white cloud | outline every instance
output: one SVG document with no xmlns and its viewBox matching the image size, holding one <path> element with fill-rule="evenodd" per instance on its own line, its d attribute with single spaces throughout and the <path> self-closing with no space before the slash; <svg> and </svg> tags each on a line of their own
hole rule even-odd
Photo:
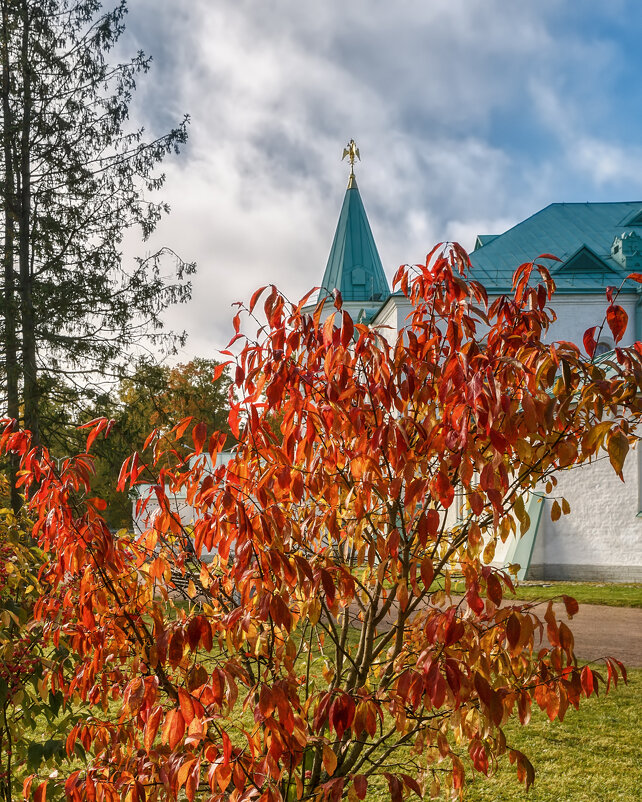
<svg viewBox="0 0 642 802">
<path fill-rule="evenodd" d="M 199 265 L 192 303 L 167 313 L 168 325 L 191 332 L 187 354 L 212 354 L 229 339 L 232 301 L 249 297 L 255 287 L 273 281 L 295 298 L 320 280 L 340 207 L 348 170 L 338 162 L 344 142 L 354 136 L 363 154 L 357 178 L 388 275 L 401 263 L 419 261 L 437 240 L 458 238 L 471 247 L 476 233 L 496 233 L 553 200 L 566 200 L 564 189 L 580 176 L 583 189 L 616 182 L 625 174 L 631 151 L 591 131 L 610 105 L 600 82 L 618 53 L 608 39 L 592 40 L 559 26 L 560 13 L 574 13 L 570 1 L 549 0 L 509 3 L 499 0 L 422 0 L 293 3 L 285 0 L 260 3 L 243 0 L 134 0 L 128 42 L 155 53 L 155 65 L 138 96 L 134 114 L 153 128 L 165 127 L 187 110 L 192 117 L 190 142 L 184 155 L 170 164 L 164 194 L 174 209 L 150 244 L 168 244 Z M 580 113 L 590 95 L 596 111 Z"/>
</svg>

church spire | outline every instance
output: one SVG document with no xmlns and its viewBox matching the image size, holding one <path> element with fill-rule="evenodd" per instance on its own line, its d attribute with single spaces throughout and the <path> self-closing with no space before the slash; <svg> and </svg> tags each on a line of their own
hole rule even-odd
<svg viewBox="0 0 642 802">
<path fill-rule="evenodd" d="M 354 173 L 354 159 L 360 160 L 360 152 L 352 138 L 344 149 L 342 159 L 349 158 L 350 164 L 350 174 L 348 184 L 334 238 L 322 282 L 322 288 L 331 293 L 335 288 L 340 291 L 344 301 L 361 302 L 368 304 L 383 302 L 390 293 L 389 287 L 361 198 Z"/>
</svg>

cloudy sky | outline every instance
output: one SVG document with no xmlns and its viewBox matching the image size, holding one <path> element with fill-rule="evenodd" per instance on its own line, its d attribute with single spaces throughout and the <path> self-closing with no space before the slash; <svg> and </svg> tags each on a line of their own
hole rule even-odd
<svg viewBox="0 0 642 802">
<path fill-rule="evenodd" d="M 187 113 L 191 116 L 190 141 L 182 154 L 167 163 L 167 181 L 161 196 L 173 207 L 149 244 L 127 242 L 128 251 L 140 253 L 166 244 L 199 265 L 191 303 L 167 312 L 167 326 L 190 333 L 183 360 L 195 355 L 212 356 L 229 340 L 232 302 L 248 298 L 257 286 L 274 282 L 294 300 L 321 280 L 345 189 L 348 169 L 340 159 L 345 142 L 354 137 L 362 154 L 357 170 L 359 186 L 388 277 L 401 263 L 420 261 L 436 241 L 457 239 L 470 249 L 476 233 L 499 233 L 553 201 L 642 200 L 642 2 L 629 0 L 387 0 L 132 0 L 123 47 L 153 54 L 153 70 L 141 80 L 132 113 L 153 134 L 162 133 Z"/>
</svg>

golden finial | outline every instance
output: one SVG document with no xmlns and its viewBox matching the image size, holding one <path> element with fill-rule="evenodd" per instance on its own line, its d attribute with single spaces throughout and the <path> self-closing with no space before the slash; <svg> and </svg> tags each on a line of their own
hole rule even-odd
<svg viewBox="0 0 642 802">
<path fill-rule="evenodd" d="M 342 159 L 343 161 L 346 157 L 349 157 L 350 165 L 350 176 L 348 186 L 349 188 L 356 184 L 354 173 L 354 164 L 355 158 L 360 160 L 360 155 L 359 150 L 354 140 L 352 138 L 344 149 Z"/>
</svg>

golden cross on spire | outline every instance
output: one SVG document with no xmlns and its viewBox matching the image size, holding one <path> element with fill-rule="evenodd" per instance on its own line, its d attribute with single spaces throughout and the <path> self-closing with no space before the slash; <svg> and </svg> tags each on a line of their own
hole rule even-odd
<svg viewBox="0 0 642 802">
<path fill-rule="evenodd" d="M 344 149 L 342 159 L 343 161 L 346 157 L 349 157 L 351 171 L 350 172 L 350 178 L 348 186 L 350 187 L 353 185 L 354 175 L 354 164 L 355 158 L 360 160 L 360 155 L 359 150 L 354 140 L 352 138 Z"/>
</svg>

